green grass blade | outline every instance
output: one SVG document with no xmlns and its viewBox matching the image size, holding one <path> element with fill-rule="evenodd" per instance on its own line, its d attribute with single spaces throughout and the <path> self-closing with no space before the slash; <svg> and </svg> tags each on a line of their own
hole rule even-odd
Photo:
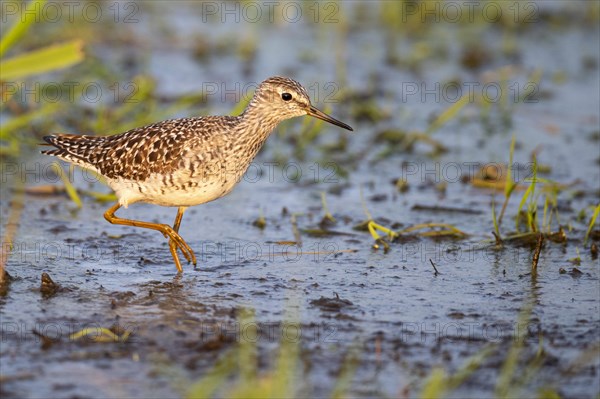
<svg viewBox="0 0 600 399">
<path fill-rule="evenodd" d="M 509 152 L 509 162 L 507 168 L 507 174 L 504 189 L 504 194 L 505 198 L 497 221 L 498 227 L 502 224 L 503 217 L 510 198 L 512 194 L 517 187 L 518 183 L 513 181 L 512 171 L 514 156 L 515 142 L 516 138 L 514 134 L 513 135 L 511 141 Z"/>
<path fill-rule="evenodd" d="M 540 399 L 561 399 L 561 397 L 559 393 L 554 389 L 549 387 L 543 387 L 538 391 L 538 395 L 537 398 Z"/>
<path fill-rule="evenodd" d="M 245 332 L 239 336 L 240 338 L 238 346 L 238 362 L 242 385 L 250 385 L 252 381 L 256 380 L 257 362 L 257 346 L 254 339 L 259 335 L 258 328 L 259 328 L 254 319 L 254 311 L 250 309 L 241 309 L 239 318 L 241 331 Z"/>
<path fill-rule="evenodd" d="M 69 180 L 69 177 L 65 174 L 63 170 L 57 162 L 53 162 L 52 165 L 53 170 L 60 176 L 65 186 L 65 189 L 70 199 L 76 204 L 78 208 L 82 208 L 82 203 L 80 198 L 76 190 L 72 184 Z"/>
<path fill-rule="evenodd" d="M 499 240 L 501 239 L 499 228 L 498 220 L 497 220 L 495 208 L 496 208 L 495 204 L 495 200 L 493 196 L 492 201 L 492 216 L 494 228 L 496 235 L 496 239 Z"/>
<path fill-rule="evenodd" d="M 333 390 L 330 396 L 333 399 L 340 399 L 349 397 L 348 393 L 350 389 L 352 381 L 356 375 L 356 372 L 359 365 L 359 352 L 360 348 L 358 342 L 355 342 L 350 349 L 344 360 Z"/>
<path fill-rule="evenodd" d="M 516 232 L 518 233 L 520 232 L 519 227 L 519 219 L 518 215 L 519 215 L 528 198 L 530 198 L 530 201 L 533 201 L 533 199 L 537 177 L 537 162 L 534 157 L 533 172 L 533 176 L 531 180 L 531 183 L 523 195 L 521 200 L 517 211 L 516 226 Z M 528 221 L 530 215 L 528 211 Z"/>
<path fill-rule="evenodd" d="M 387 235 L 390 240 L 392 240 L 398 236 L 398 233 L 397 233 L 392 230 L 374 222 L 373 220 L 370 220 L 368 226 L 370 232 L 374 239 L 377 240 L 381 237 L 375 232 L 378 230 L 383 232 Z"/>
<path fill-rule="evenodd" d="M 6 8 L 7 12 L 9 7 L 13 5 L 17 7 L 18 18 L 15 18 L 13 24 L 0 40 L 0 57 L 2 57 L 7 50 L 20 38 L 25 34 L 31 24 L 41 18 L 41 11 L 46 0 L 34 0 L 27 5 L 24 10 L 20 10 L 21 5 L 15 1 L 11 4 L 7 3 Z"/>
<path fill-rule="evenodd" d="M 519 233 L 520 232 L 519 227 L 519 217 L 518 215 L 520 214 L 523 207 L 532 192 L 532 185 L 529 185 L 529 186 L 526 191 L 525 191 L 521 200 L 518 207 L 517 212 L 516 224 L 515 229 L 516 227 L 516 232 Z"/>
<path fill-rule="evenodd" d="M 1 124 L 0 135 L 0 140 L 4 140 L 8 141 L 15 140 L 22 140 L 22 138 L 18 137 L 18 133 L 13 135 L 15 132 L 32 124 L 34 120 L 53 114 L 59 110 L 59 103 L 48 103 L 37 109 L 37 110 L 13 117 L 5 123 Z"/>
<path fill-rule="evenodd" d="M 327 220 L 332 223 L 336 223 L 336 221 L 332 214 L 330 213 L 326 200 L 326 194 L 323 190 L 323 192 L 321 192 L 321 197 L 322 207 L 325 214 L 323 220 Z"/>
<path fill-rule="evenodd" d="M 237 105 L 232 109 L 231 114 L 232 115 L 241 115 L 244 111 L 245 109 L 252 99 L 253 93 L 248 93 L 248 95 L 241 98 Z"/>
<path fill-rule="evenodd" d="M 495 346 L 487 346 L 467 359 L 457 372 L 452 375 L 447 375 L 445 371 L 439 367 L 434 368 L 431 372 L 421 392 L 420 397 L 424 399 L 435 398 L 442 398 L 452 391 L 456 389 L 461 385 L 480 367 L 484 360 L 494 352 Z"/>
<path fill-rule="evenodd" d="M 75 40 L 60 44 L 48 46 L 41 49 L 31 51 L 3 61 L 0 77 L 4 81 L 8 80 L 19 79 L 32 75 L 48 72 L 54 70 L 71 66 L 83 60 L 84 56 L 82 49 L 83 41 L 79 40 Z"/>
<path fill-rule="evenodd" d="M 596 207 L 593 214 L 588 227 L 584 240 L 584 245 L 586 245 L 593 227 L 594 226 L 599 214 L 600 214 L 600 202 Z"/>
<path fill-rule="evenodd" d="M 444 124 L 456 116 L 461 109 L 468 103 L 469 99 L 469 95 L 465 95 L 457 101 L 444 111 L 431 123 L 426 132 L 427 135 L 440 128 Z"/>
<path fill-rule="evenodd" d="M 273 383 L 268 396 L 272 398 L 293 397 L 296 387 L 297 379 L 295 378 L 299 360 L 300 346 L 300 336 L 294 336 L 296 331 L 301 331 L 301 327 L 299 323 L 295 321 L 286 321 L 284 325 L 283 333 L 280 342 L 280 347 L 278 356 L 272 379 Z"/>
<path fill-rule="evenodd" d="M 421 393 L 420 398 L 425 399 L 436 398 L 440 398 L 444 397 L 448 389 L 447 382 L 447 376 L 445 372 L 442 368 L 435 368 L 430 374 L 429 378 L 426 383 Z"/>
<path fill-rule="evenodd" d="M 117 196 L 113 193 L 102 193 L 94 191 L 83 190 L 79 190 L 82 195 L 86 195 L 93 198 L 95 201 L 100 202 L 114 202 L 118 201 L 118 200 Z"/>
<path fill-rule="evenodd" d="M 510 146 L 509 155 L 509 163 L 507 168 L 507 172 L 505 188 L 505 198 L 509 198 L 517 184 L 512 180 L 512 170 L 514 154 L 515 146 L 515 135 L 513 134 Z"/>
<path fill-rule="evenodd" d="M 372 216 L 369 210 L 368 209 L 366 202 L 364 198 L 362 187 L 360 187 L 360 193 L 359 191 L 360 196 L 361 204 L 364 212 L 367 218 L 367 220 L 373 220 Z"/>
<path fill-rule="evenodd" d="M 210 398 L 214 396 L 215 391 L 222 388 L 228 378 L 237 368 L 237 355 L 234 350 L 230 350 L 218 361 L 214 368 L 209 371 L 206 375 L 197 382 L 192 384 L 189 389 L 188 394 L 184 397 L 187 399 L 193 399 Z"/>
<path fill-rule="evenodd" d="M 533 162 L 533 172 L 532 183 L 531 185 L 532 189 L 529 201 L 527 214 L 528 224 L 529 228 L 533 231 L 539 230 L 537 223 L 537 211 L 538 203 L 537 205 L 538 196 L 535 195 L 535 189 L 538 182 L 537 174 L 538 168 L 537 159 L 534 155 Z"/>
<path fill-rule="evenodd" d="M 467 380 L 476 370 L 480 368 L 486 358 L 487 359 L 495 350 L 495 345 L 488 345 L 480 350 L 480 351 L 469 357 L 461 367 L 452 375 L 447 379 L 447 388 L 450 390 L 455 390 Z"/>
<path fill-rule="evenodd" d="M 518 363 L 525 345 L 525 340 L 527 332 L 527 327 L 534 305 L 534 301 L 528 300 L 519 313 L 517 324 L 517 334 L 515 337 L 502 366 L 497 380 L 496 389 L 496 397 L 500 399 L 515 397 L 513 390 L 517 387 L 515 383 L 515 376 L 517 375 Z"/>
<path fill-rule="evenodd" d="M 394 236 L 390 238 L 392 238 L 398 235 L 409 233 L 420 230 L 427 229 L 441 228 L 442 230 L 429 231 L 418 233 L 423 236 L 441 234 L 443 235 L 468 236 L 468 234 L 450 224 L 444 223 L 422 223 L 420 224 L 413 225 L 406 228 L 397 232 L 394 232 Z"/>
<path fill-rule="evenodd" d="M 541 231 L 545 230 L 549 233 L 551 232 L 550 225 L 549 221 L 546 219 L 550 216 L 548 215 L 549 203 L 549 199 L 547 195 L 545 197 L 543 211 L 542 222 L 542 226 Z"/>
</svg>

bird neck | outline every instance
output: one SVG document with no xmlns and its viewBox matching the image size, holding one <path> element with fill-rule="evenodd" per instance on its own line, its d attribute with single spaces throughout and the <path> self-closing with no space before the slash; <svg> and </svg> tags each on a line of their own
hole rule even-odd
<svg viewBox="0 0 600 399">
<path fill-rule="evenodd" d="M 243 174 L 249 165 L 258 153 L 271 133 L 277 125 L 279 121 L 274 118 L 264 109 L 261 112 L 260 105 L 256 106 L 249 105 L 243 113 L 237 117 L 239 121 L 234 132 L 231 136 L 233 146 L 242 150 L 236 153 L 234 169 L 239 170 L 240 174 Z"/>
<path fill-rule="evenodd" d="M 274 112 L 269 112 L 268 107 L 253 99 L 240 117 L 240 120 L 238 132 L 239 137 L 245 141 L 261 143 L 260 146 L 268 138 L 270 134 L 281 121 L 277 117 Z"/>
</svg>

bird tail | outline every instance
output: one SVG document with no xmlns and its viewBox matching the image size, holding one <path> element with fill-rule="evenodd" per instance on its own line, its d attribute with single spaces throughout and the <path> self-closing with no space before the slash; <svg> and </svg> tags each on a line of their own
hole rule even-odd
<svg viewBox="0 0 600 399">
<path fill-rule="evenodd" d="M 68 162 L 89 168 L 93 163 L 94 154 L 98 152 L 99 147 L 103 141 L 104 137 L 87 136 L 83 135 L 59 134 L 44 136 L 43 139 L 46 143 L 40 145 L 49 145 L 54 147 L 54 149 L 40 151 L 43 154 L 57 157 Z"/>
</svg>

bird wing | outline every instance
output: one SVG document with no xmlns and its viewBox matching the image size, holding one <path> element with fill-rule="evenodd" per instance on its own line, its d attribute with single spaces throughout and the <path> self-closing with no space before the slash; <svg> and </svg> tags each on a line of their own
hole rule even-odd
<svg viewBox="0 0 600 399">
<path fill-rule="evenodd" d="M 43 139 L 57 149 L 43 151 L 42 153 L 55 156 L 83 167 L 95 170 L 108 178 L 121 178 L 144 182 L 152 173 L 168 174 L 185 166 L 185 157 L 192 152 L 214 151 L 212 141 L 219 141 L 215 132 L 220 132 L 229 125 L 233 126 L 235 117 L 203 117 L 201 118 L 185 118 L 169 120 L 133 129 L 117 135 L 100 137 L 63 134 L 47 136 Z"/>
</svg>

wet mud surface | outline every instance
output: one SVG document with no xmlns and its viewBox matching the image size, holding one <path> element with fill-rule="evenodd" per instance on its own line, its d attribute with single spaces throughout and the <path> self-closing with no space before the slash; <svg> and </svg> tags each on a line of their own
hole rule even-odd
<svg viewBox="0 0 600 399">
<path fill-rule="evenodd" d="M 90 396 L 101 397 L 177 395 L 186 390 L 170 374 L 189 382 L 212 366 L 221 353 L 246 336 L 237 316 L 241 308 L 253 309 L 261 333 L 255 339 L 266 361 L 282 339 L 290 338 L 282 327 L 287 307 L 295 308 L 308 385 L 315 394 L 327 395 L 348 351 L 357 344 L 360 362 L 352 394 L 368 396 L 417 389 L 433 364 L 457 369 L 467 357 L 492 344 L 498 349 L 476 376 L 457 396 L 478 396 L 489 389 L 488 373 L 493 375 L 520 329 L 526 329 L 527 356 L 533 357 L 541 339 L 545 353 L 543 370 L 527 388 L 532 390 L 563 379 L 566 396 L 586 396 L 597 389 L 597 369 L 592 365 L 571 375 L 570 369 L 587 349 L 592 350 L 598 338 L 598 267 L 585 253 L 578 271 L 568 261 L 569 245 L 548 243 L 541 255 L 537 276 L 531 276 L 532 247 L 507 247 L 502 250 L 480 249 L 479 240 L 469 239 L 458 242 L 415 237 L 404 243 L 392 243 L 389 253 L 373 250 L 371 236 L 351 230 L 352 223 L 362 220 L 360 205 L 344 205 L 344 196 L 329 198 L 329 207 L 339 221 L 335 229 L 352 235 L 320 238 L 303 237 L 303 247 L 272 244 L 293 238 L 290 216 L 271 211 L 284 207 L 305 215 L 297 218 L 299 226 L 313 227 L 318 218 L 319 199 L 305 189 L 281 182 L 261 188 L 254 184 L 241 184 L 230 197 L 201 207 L 185 216 L 181 232 L 200 257 L 197 269 L 187 264 L 183 275 L 177 276 L 166 243 L 161 234 L 108 225 L 102 220 L 103 207 L 89 200 L 74 214 L 64 200 L 35 198 L 26 205 L 18 242 L 8 265 L 12 278 L 7 296 L 2 299 L 3 344 L 2 348 L 5 395 Z M 123 211 L 137 219 L 170 220 L 174 210 L 141 205 Z M 121 328 L 132 334 L 125 342 L 93 343 L 99 328 Z M 534 303 L 531 319 L 524 325 L 516 323 L 520 310 L 531 299 Z M 368 203 L 372 209 L 398 212 L 395 201 Z M 267 225 L 262 231 L 252 225 L 252 220 L 264 206 Z M 58 287 L 41 290 L 41 273 L 49 273 Z M 85 328 L 96 329 L 90 337 L 74 340 L 69 336 Z M 434 261 L 439 272 L 436 276 L 428 259 Z M 297 204 L 287 200 L 294 191 Z"/>
</svg>

